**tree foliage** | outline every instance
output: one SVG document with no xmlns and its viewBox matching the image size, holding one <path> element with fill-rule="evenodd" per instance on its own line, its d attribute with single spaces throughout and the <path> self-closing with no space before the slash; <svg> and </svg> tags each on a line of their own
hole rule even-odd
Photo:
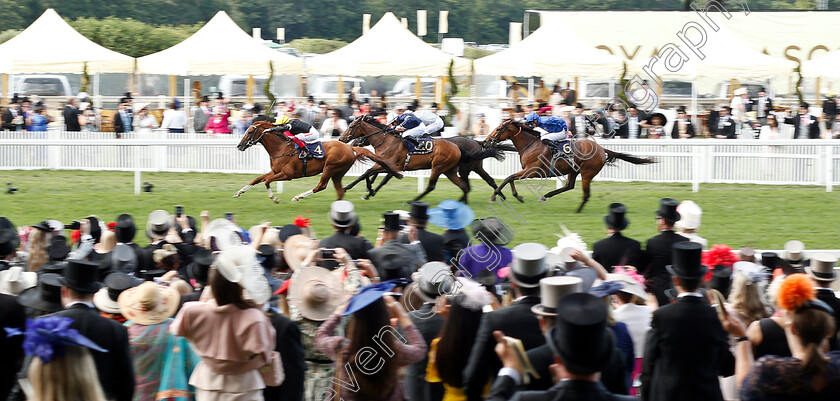
<svg viewBox="0 0 840 401">
<path fill-rule="evenodd" d="M 187 38 L 200 28 L 200 25 L 164 26 L 155 26 L 131 19 L 121 19 L 113 17 L 107 17 L 103 19 L 87 18 L 80 18 L 74 21 L 68 21 L 73 28 L 91 40 L 109 49 L 134 57 L 139 57 L 160 51 L 176 44 Z"/>
<path fill-rule="evenodd" d="M 293 47 L 301 53 L 308 53 L 323 54 L 328 53 L 343 47 L 348 44 L 347 42 L 338 40 L 320 39 L 303 38 L 299 39 L 296 39 L 289 42 L 289 46 Z"/>
</svg>

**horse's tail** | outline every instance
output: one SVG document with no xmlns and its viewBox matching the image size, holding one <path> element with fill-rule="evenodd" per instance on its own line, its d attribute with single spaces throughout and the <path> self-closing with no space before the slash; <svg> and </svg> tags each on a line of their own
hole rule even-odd
<svg viewBox="0 0 840 401">
<path fill-rule="evenodd" d="M 510 152 L 514 152 L 518 153 L 518 151 L 515 146 L 509 144 L 505 144 L 499 143 L 500 144 L 495 144 L 494 147 L 503 151 Z"/>
<path fill-rule="evenodd" d="M 503 161 L 506 156 L 503 150 L 495 147 L 491 148 L 483 149 L 476 152 L 468 152 L 462 151 L 460 163 L 468 163 L 482 160 L 486 158 L 492 157 L 499 161 Z"/>
<path fill-rule="evenodd" d="M 384 168 L 388 173 L 394 176 L 399 179 L 403 179 L 403 174 L 396 170 L 396 168 L 387 161 L 377 156 L 372 152 L 363 147 L 352 146 L 352 148 L 355 153 L 355 159 L 358 161 L 370 160 L 378 164 Z"/>
<path fill-rule="evenodd" d="M 607 163 L 613 163 L 618 160 L 622 160 L 634 164 L 650 164 L 658 162 L 655 159 L 635 156 L 628 154 L 604 149 L 607 155 Z"/>
</svg>

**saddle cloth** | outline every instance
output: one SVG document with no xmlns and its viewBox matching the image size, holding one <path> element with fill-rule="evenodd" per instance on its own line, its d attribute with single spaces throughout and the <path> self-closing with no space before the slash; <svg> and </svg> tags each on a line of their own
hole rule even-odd
<svg viewBox="0 0 840 401">
<path fill-rule="evenodd" d="M 317 141 L 317 142 L 305 144 L 309 154 L 309 158 L 319 159 L 323 159 L 325 156 L 324 148 L 321 141 Z"/>
<path fill-rule="evenodd" d="M 569 139 L 564 140 L 556 141 L 551 141 L 551 146 L 548 147 L 552 150 L 552 155 L 556 157 L 574 157 L 574 146 L 573 141 Z"/>
<path fill-rule="evenodd" d="M 402 139 L 404 143 L 408 149 L 408 155 L 423 155 L 428 154 L 432 152 L 434 148 L 433 139 L 428 136 L 423 136 L 421 137 L 415 137 L 419 144 L 415 146 L 412 142 L 406 139 Z"/>
</svg>

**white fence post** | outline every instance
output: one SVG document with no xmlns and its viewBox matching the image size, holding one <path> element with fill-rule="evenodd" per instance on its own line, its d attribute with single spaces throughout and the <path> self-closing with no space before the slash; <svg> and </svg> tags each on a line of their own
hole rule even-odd
<svg viewBox="0 0 840 401">
<path fill-rule="evenodd" d="M 283 193 L 284 189 L 284 181 L 276 181 L 276 191 L 279 195 L 279 193 Z"/>
<path fill-rule="evenodd" d="M 53 169 L 59 169 L 61 166 L 61 162 L 62 146 L 48 146 L 47 149 L 48 160 L 47 164 L 48 168 Z M 53 130 L 48 130 L 47 137 L 51 140 L 57 139 L 61 139 L 61 131 Z"/>
<path fill-rule="evenodd" d="M 824 147 L 825 165 L 825 180 L 826 192 L 832 192 L 833 188 L 833 180 L 834 176 L 833 169 L 834 162 L 833 155 L 833 146 L 829 145 Z"/>
<path fill-rule="evenodd" d="M 135 170 L 134 173 L 134 194 L 136 195 L 140 195 L 141 189 L 142 175 L 140 170 Z"/>
<path fill-rule="evenodd" d="M 422 193 L 425 190 L 424 177 L 423 175 L 418 175 L 417 178 L 417 191 L 418 193 Z"/>
<path fill-rule="evenodd" d="M 699 192 L 703 172 L 702 167 L 706 163 L 703 163 L 704 155 L 704 147 L 694 147 L 692 154 L 692 192 Z"/>
</svg>

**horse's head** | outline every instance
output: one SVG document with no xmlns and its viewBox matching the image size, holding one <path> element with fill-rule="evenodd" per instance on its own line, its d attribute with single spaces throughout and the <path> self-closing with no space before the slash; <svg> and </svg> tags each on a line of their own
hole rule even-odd
<svg viewBox="0 0 840 401">
<path fill-rule="evenodd" d="M 259 121 L 252 124 L 245 132 L 237 147 L 237 150 L 244 151 L 257 143 L 259 143 L 262 138 L 273 126 L 269 121 Z"/>
<path fill-rule="evenodd" d="M 484 141 L 485 147 L 492 146 L 498 143 L 512 138 L 520 129 L 512 118 L 504 121 L 486 137 Z"/>
<path fill-rule="evenodd" d="M 358 116 L 349 124 L 347 129 L 339 138 L 340 141 L 347 143 L 357 138 L 361 147 L 363 143 L 368 143 L 368 137 L 382 132 L 386 130 L 387 126 L 383 125 L 376 120 L 376 118 L 368 114 L 363 114 Z"/>
<path fill-rule="evenodd" d="M 361 124 L 366 115 L 363 114 L 358 116 L 350 123 L 345 131 L 341 135 L 338 140 L 342 142 L 347 143 L 365 134 L 364 133 L 361 128 Z"/>
</svg>

